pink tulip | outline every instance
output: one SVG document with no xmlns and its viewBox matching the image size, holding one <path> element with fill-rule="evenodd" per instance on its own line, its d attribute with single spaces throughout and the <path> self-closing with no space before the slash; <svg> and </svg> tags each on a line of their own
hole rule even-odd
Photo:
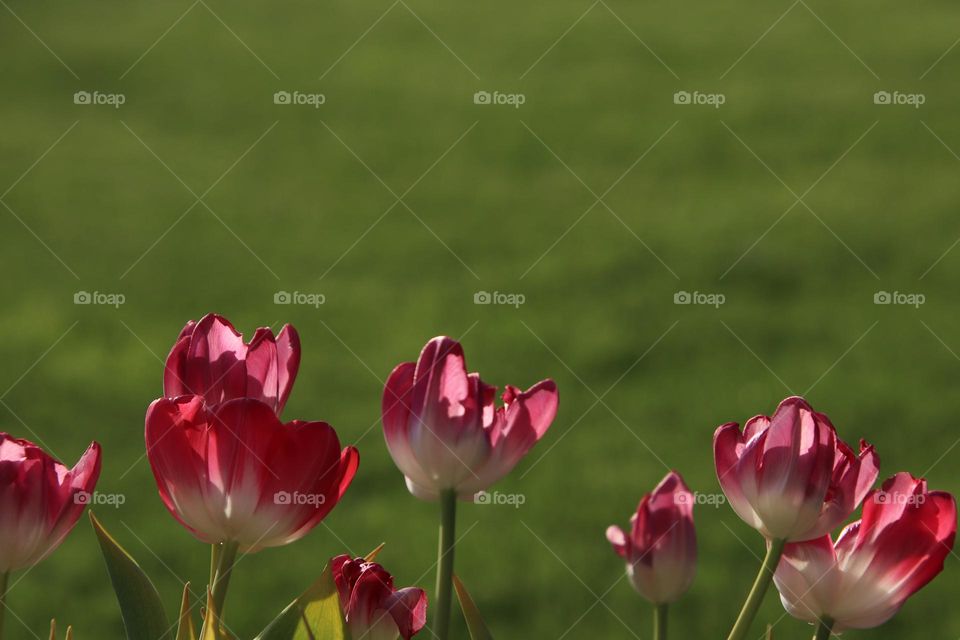
<svg viewBox="0 0 960 640">
<path fill-rule="evenodd" d="M 151 403 L 146 415 L 146 438 L 148 457 L 163 501 L 172 515 L 201 540 L 208 543 L 235 542 L 245 551 L 286 544 L 301 538 L 332 510 L 354 477 L 360 457 L 354 447 L 341 448 L 336 432 L 328 423 L 296 421 L 282 424 L 268 404 L 249 398 L 234 399 L 212 407 L 199 396 L 184 396 L 172 399 L 163 397 Z"/>
<path fill-rule="evenodd" d="M 244 343 L 243 338 L 228 320 L 218 315 L 208 314 L 198 322 L 188 321 L 167 358 L 164 377 L 164 395 L 170 398 L 185 395 L 200 395 L 210 404 L 217 404 L 231 399 L 247 397 L 262 401 L 280 414 L 291 390 L 300 363 L 300 346 L 298 334 L 292 326 L 286 324 L 275 338 L 270 328 L 259 328 L 249 343 Z"/>
<path fill-rule="evenodd" d="M 780 404 L 773 417 L 757 416 L 748 421 L 742 433 L 736 423 L 723 424 L 714 434 L 714 454 L 719 481 L 732 507 L 743 520 L 772 540 L 802 541 L 820 537 L 839 526 L 860 504 L 877 478 L 879 461 L 873 447 L 861 441 L 859 457 L 837 437 L 834 427 L 825 415 L 816 412 L 800 397 L 789 397 Z"/>
<path fill-rule="evenodd" d="M 331 559 L 331 566 L 344 615 L 352 637 L 356 640 L 408 640 L 424 627 L 426 619 L 427 595 L 422 589 L 410 587 L 397 590 L 393 585 L 393 577 L 379 564 L 366 561 L 362 558 L 351 559 L 347 554 Z"/>
<path fill-rule="evenodd" d="M 461 499 L 468 500 L 508 474 L 547 430 L 556 414 L 558 403 L 557 388 L 552 380 L 543 380 L 524 392 L 508 385 L 502 395 L 504 405 L 498 408 L 495 403 L 496 388 L 485 384 L 476 373 L 468 373 L 461 344 L 447 337 L 438 337 L 429 341 L 422 351 L 417 363 L 409 362 L 398 365 L 387 380 L 382 400 L 382 415 L 386 442 L 392 458 L 406 478 L 407 485 L 412 494 L 423 499 L 436 499 L 441 491 L 455 490 Z"/>
<path fill-rule="evenodd" d="M 907 599 L 942 571 L 945 559 L 953 547 L 957 524 L 956 502 L 951 494 L 938 491 L 928 492 L 926 482 L 905 473 L 898 473 L 884 483 L 881 489 L 872 493 L 864 503 L 862 519 L 847 526 L 834 543 L 828 535 L 807 542 L 788 544 L 775 574 L 774 580 L 786 609 L 793 616 L 812 623 L 834 620 L 833 632 L 851 628 L 872 628 L 890 619 Z"/>
<path fill-rule="evenodd" d="M 696 535 L 693 518 L 694 497 L 678 473 L 670 472 L 651 493 L 644 496 L 631 520 L 631 529 L 628 536 L 617 526 L 610 526 L 606 532 L 607 538 L 618 555 L 626 561 L 627 574 L 636 590 L 649 601 L 655 604 L 668 604 L 678 600 L 689 588 L 695 576 L 697 553 Z"/>
<path fill-rule="evenodd" d="M 0 433 L 0 574 L 35 565 L 54 551 L 72 529 L 81 515 L 95 487 L 101 468 L 101 452 L 99 444 L 93 441 L 73 469 L 69 469 L 31 442 Z"/>
</svg>

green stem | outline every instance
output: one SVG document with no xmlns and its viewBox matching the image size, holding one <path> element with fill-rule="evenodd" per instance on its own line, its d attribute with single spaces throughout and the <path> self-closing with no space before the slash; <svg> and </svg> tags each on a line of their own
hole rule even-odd
<svg viewBox="0 0 960 640">
<path fill-rule="evenodd" d="M 728 636 L 728 640 L 743 640 L 746 636 L 768 589 L 783 552 L 786 540 L 771 540 L 765 558 L 751 590 L 734 626 Z"/>
<path fill-rule="evenodd" d="M 208 584 L 213 585 L 216 575 L 216 571 L 219 563 L 221 544 L 211 544 L 211 558 Z"/>
<path fill-rule="evenodd" d="M 210 586 L 214 610 L 218 618 L 222 620 L 225 600 L 230 579 L 238 550 L 238 544 L 234 542 L 225 542 L 212 552 L 212 559 L 216 557 L 217 565 Z"/>
<path fill-rule="evenodd" d="M 827 617 L 822 619 L 821 618 L 814 640 L 829 640 L 834 623 L 834 622 L 831 618 Z"/>
<path fill-rule="evenodd" d="M 452 581 L 454 561 L 455 530 L 456 514 L 456 492 L 452 490 L 446 490 L 440 494 L 440 518 L 438 556 L 438 568 L 436 588 L 436 601 L 433 631 L 438 640 L 447 640 L 450 620 Z"/>
<path fill-rule="evenodd" d="M 7 606 L 6 603 L 6 598 L 8 585 L 9 573 L 5 572 L 0 573 L 0 638 L 2 638 L 3 632 L 3 624 Z"/>
<path fill-rule="evenodd" d="M 653 640 L 667 640 L 667 628 L 668 604 L 659 604 L 655 605 L 653 623 Z"/>
</svg>

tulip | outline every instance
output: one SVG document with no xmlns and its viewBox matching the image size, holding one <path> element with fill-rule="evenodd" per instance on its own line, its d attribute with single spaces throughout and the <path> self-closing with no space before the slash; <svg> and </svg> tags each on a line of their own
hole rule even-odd
<svg viewBox="0 0 960 640">
<path fill-rule="evenodd" d="M 452 575 L 456 499 L 469 500 L 508 474 L 548 429 L 556 414 L 558 403 L 557 388 L 552 380 L 543 380 L 525 391 L 507 385 L 502 396 L 503 406 L 497 407 L 495 401 L 496 388 L 485 384 L 476 373 L 468 373 L 461 344 L 447 337 L 437 337 L 427 343 L 416 363 L 409 362 L 398 365 L 389 376 L 383 393 L 382 414 L 386 444 L 395 463 L 406 478 L 407 487 L 414 496 L 428 500 L 440 500 L 441 519 L 435 623 L 433 629 L 439 640 L 446 640 L 449 622 Z"/>
<path fill-rule="evenodd" d="M 393 460 L 405 476 L 408 488 L 414 496 L 435 501 L 443 491 L 454 490 L 462 500 L 472 500 L 475 495 L 507 475 L 547 430 L 556 414 L 558 402 L 557 387 L 551 379 L 543 380 L 526 391 L 507 385 L 502 396 L 503 406 L 495 407 L 496 388 L 485 384 L 476 373 L 468 374 L 461 344 L 447 337 L 437 337 L 428 342 L 416 363 L 409 362 L 398 365 L 387 380 L 383 396 L 382 410 L 385 440 Z"/>
<path fill-rule="evenodd" d="M 71 531 L 80 517 L 93 492 L 101 470 L 101 449 L 98 443 L 92 442 L 71 470 L 31 442 L 0 432 L 0 633 L 6 606 L 7 583 L 10 572 L 35 565 L 52 553 Z"/>
<path fill-rule="evenodd" d="M 791 397 L 781 403 L 772 418 L 758 415 L 747 422 L 742 433 L 735 422 L 718 427 L 714 437 L 714 452 L 719 481 L 732 507 L 742 519 L 771 540 L 801 541 L 819 537 L 839 526 L 861 503 L 878 476 L 879 461 L 872 446 L 861 441 L 859 457 L 839 437 L 826 415 L 815 412 L 803 398 Z"/>
<path fill-rule="evenodd" d="M 71 470 L 31 442 L 0 432 L 0 573 L 4 574 L 35 565 L 54 551 L 76 524 L 95 487 L 101 468 L 101 451 L 99 443 L 93 442 Z"/>
<path fill-rule="evenodd" d="M 872 493 L 864 503 L 862 519 L 845 527 L 835 542 L 828 535 L 809 541 L 788 544 L 774 578 L 784 606 L 792 616 L 819 626 L 818 639 L 846 629 L 863 629 L 879 626 L 891 618 L 909 598 L 942 571 L 945 559 L 953 547 L 957 523 L 956 502 L 951 494 L 939 491 L 928 491 L 926 481 L 916 479 L 907 473 L 899 473 L 885 481 L 880 490 Z"/>
<path fill-rule="evenodd" d="M 606 536 L 617 554 L 626 561 L 626 571 L 635 589 L 646 599 L 655 605 L 654 640 L 666 638 L 666 606 L 676 601 L 689 589 L 695 575 L 697 550 L 693 513 L 694 497 L 678 473 L 670 472 L 653 491 L 642 498 L 635 513 L 631 518 L 631 529 L 628 536 L 616 525 L 607 528 Z"/>
<path fill-rule="evenodd" d="M 290 393 L 300 363 L 300 344 L 298 334 L 292 326 L 286 324 L 275 338 L 270 328 L 258 328 L 249 343 L 245 343 L 242 336 L 227 319 L 215 314 L 208 314 L 198 322 L 191 321 L 187 323 L 167 358 L 164 376 L 164 396 L 171 398 L 184 395 L 200 395 L 211 405 L 233 399 L 247 397 L 257 399 L 270 406 L 279 416 Z"/>
<path fill-rule="evenodd" d="M 148 456 L 163 502 L 172 515 L 199 539 L 212 544 L 234 544 L 246 552 L 287 544 L 304 536 L 332 510 L 354 477 L 359 459 L 357 450 L 351 446 L 341 450 L 336 432 L 328 423 L 297 421 L 283 424 L 269 406 L 255 399 L 239 398 L 211 407 L 199 396 L 183 396 L 175 399 L 163 398 L 154 401 L 147 410 L 145 434 Z"/>
<path fill-rule="evenodd" d="M 767 539 L 767 556 L 728 640 L 738 640 L 744 637 L 767 590 L 785 544 L 818 538 L 840 525 L 863 501 L 877 477 L 879 460 L 872 446 L 861 441 L 859 455 L 837 437 L 836 431 L 827 416 L 815 412 L 803 398 L 791 397 L 781 402 L 773 416 L 757 416 L 747 422 L 742 432 L 736 423 L 723 424 L 714 434 L 714 455 L 719 482 L 732 507 L 745 522 L 762 533 Z"/>
<path fill-rule="evenodd" d="M 411 587 L 396 590 L 393 585 L 393 577 L 379 564 L 360 558 L 352 559 L 346 554 L 331 559 L 331 568 L 338 591 L 342 610 L 352 638 L 359 640 L 408 640 L 424 627 L 426 619 L 427 595 L 422 589 Z"/>
</svg>

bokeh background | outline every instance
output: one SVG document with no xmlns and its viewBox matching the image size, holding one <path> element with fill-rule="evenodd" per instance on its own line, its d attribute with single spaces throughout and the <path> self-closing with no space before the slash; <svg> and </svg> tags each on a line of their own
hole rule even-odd
<svg viewBox="0 0 960 640">
<path fill-rule="evenodd" d="M 880 450 L 883 477 L 903 469 L 928 477 L 932 487 L 960 491 L 956 389 L 960 371 L 957 278 L 960 273 L 960 123 L 957 119 L 960 5 L 940 0 L 921 5 L 811 0 L 725 4 L 570 0 L 542 3 L 388 0 L 369 2 L 2 2 L 0 6 L 0 250 L 1 428 L 40 441 L 70 465 L 94 437 L 106 450 L 100 491 L 124 495 L 122 507 L 98 506 L 99 516 L 153 577 L 173 614 L 183 580 L 204 584 L 209 556 L 162 508 L 144 453 L 142 422 L 146 405 L 161 393 L 162 360 L 185 321 L 218 310 L 245 332 L 291 321 L 301 332 L 305 357 L 284 416 L 327 420 L 362 451 L 360 473 L 345 499 L 303 542 L 243 558 L 232 583 L 228 622 L 243 637 L 252 637 L 340 552 L 364 553 L 385 540 L 384 562 L 400 583 L 433 587 L 437 507 L 410 497 L 384 446 L 378 421 L 382 381 L 397 362 L 414 359 L 425 340 L 442 332 L 463 340 L 470 365 L 492 383 L 526 386 L 550 375 L 561 389 L 561 413 L 544 439 L 497 491 L 525 496 L 522 507 L 463 505 L 457 566 L 499 638 L 648 638 L 650 611 L 629 586 L 603 535 L 607 524 L 625 524 L 639 497 L 675 467 L 698 492 L 717 493 L 710 441 L 717 424 L 772 411 L 781 398 L 797 392 L 830 415 L 845 440 L 869 439 Z M 58 552 L 14 582 L 7 623 L 9 638 L 42 636 L 51 617 L 74 624 L 79 638 L 121 638 L 118 610 L 89 525 L 84 519 Z M 675 638 L 724 637 L 755 573 L 763 542 L 725 506 L 701 505 L 696 512 L 701 552 L 698 579 L 671 619 Z M 960 563 L 951 555 L 945 571 L 882 629 L 850 638 L 957 638 Z M 757 622 L 776 623 L 776 638 L 809 638 L 812 630 L 787 617 L 771 592 Z M 476 91 L 523 94 L 522 106 L 474 103 Z M 674 103 L 677 91 L 723 94 L 723 106 Z M 77 91 L 123 94 L 122 106 L 74 103 Z M 274 104 L 277 91 L 325 96 L 322 106 Z M 523 295 L 520 306 L 474 304 L 478 291 Z M 877 91 L 923 95 L 923 105 L 874 104 Z M 81 291 L 125 296 L 121 306 L 73 303 Z M 678 292 L 723 295 L 723 305 L 674 304 Z M 325 296 L 320 306 L 274 303 L 283 291 Z M 883 292 L 924 295 L 923 305 L 874 304 Z"/>
</svg>

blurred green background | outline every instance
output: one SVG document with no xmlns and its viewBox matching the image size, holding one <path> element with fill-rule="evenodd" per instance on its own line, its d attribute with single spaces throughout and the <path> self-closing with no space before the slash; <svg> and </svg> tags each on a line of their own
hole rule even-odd
<svg viewBox="0 0 960 640">
<path fill-rule="evenodd" d="M 431 0 L 354 2 L 4 2 L 0 12 L 0 215 L 2 366 L 0 373 L 2 429 L 41 441 L 71 465 L 94 437 L 106 450 L 100 491 L 125 495 L 123 507 L 99 506 L 99 516 L 151 574 L 173 613 L 182 581 L 204 584 L 209 552 L 167 515 L 143 453 L 142 420 L 146 405 L 161 393 L 162 360 L 185 320 L 218 310 L 249 335 L 259 325 L 296 324 L 304 345 L 303 366 L 284 416 L 327 420 L 362 451 L 360 472 L 342 504 L 303 541 L 243 558 L 230 589 L 229 624 L 249 638 L 316 576 L 330 556 L 388 543 L 380 558 L 402 584 L 433 584 L 437 506 L 410 497 L 383 444 L 378 421 L 382 381 L 397 362 L 414 359 L 425 340 L 442 332 L 463 339 L 470 367 L 493 383 L 527 386 L 549 375 L 561 389 L 561 413 L 544 439 L 497 490 L 526 496 L 522 507 L 462 505 L 457 568 L 500 638 L 647 638 L 651 612 L 622 578 L 623 567 L 603 537 L 607 524 L 625 524 L 641 495 L 674 467 L 700 492 L 716 493 L 710 438 L 717 424 L 771 411 L 789 393 L 806 394 L 850 442 L 867 437 L 881 452 L 883 478 L 902 469 L 927 476 L 933 488 L 960 490 L 956 381 L 960 372 L 957 279 L 960 274 L 960 189 L 959 52 L 960 5 L 940 0 L 921 5 L 811 0 L 730 4 L 600 1 L 448 3 Z M 84 519 L 56 554 L 14 581 L 7 624 L 9 638 L 41 636 L 52 616 L 75 625 L 78 638 L 121 638 L 120 616 L 89 525 Z M 702 556 L 691 594 L 673 609 L 673 638 L 724 638 L 755 573 L 763 541 L 728 509 L 704 505 L 695 512 Z M 957 638 L 960 634 L 958 557 L 950 556 L 945 571 L 882 629 L 850 638 Z M 810 638 L 812 630 L 788 617 L 772 592 L 757 622 L 776 622 L 776 638 Z M 75 305 L 77 291 L 123 294 L 123 306 Z M 523 106 L 473 103 L 476 91 L 524 94 Z M 924 95 L 922 107 L 873 103 L 876 91 Z M 878 291 L 925 295 L 922 306 L 873 304 Z M 324 94 L 322 106 L 273 103 L 277 91 Z M 273 304 L 278 291 L 323 294 L 320 306 Z M 674 103 L 677 91 L 724 95 L 722 107 Z M 522 294 L 520 306 L 473 304 L 479 291 Z M 124 105 L 74 104 L 77 91 L 124 95 Z M 674 304 L 681 291 L 724 295 L 721 306 Z"/>
</svg>

